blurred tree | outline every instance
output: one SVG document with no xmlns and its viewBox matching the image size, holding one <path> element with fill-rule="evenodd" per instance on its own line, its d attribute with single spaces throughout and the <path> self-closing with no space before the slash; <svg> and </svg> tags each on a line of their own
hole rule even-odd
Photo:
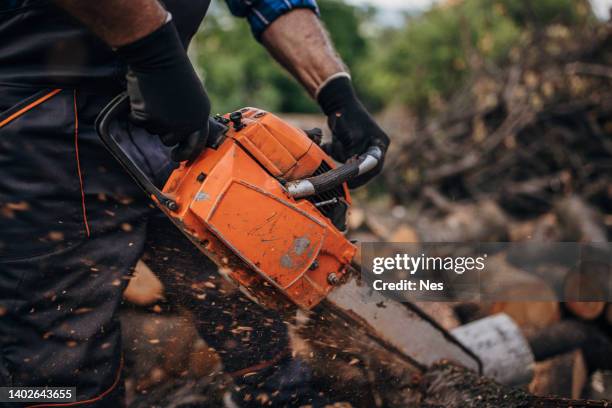
<svg viewBox="0 0 612 408">
<path fill-rule="evenodd" d="M 585 17 L 591 16 L 589 0 L 540 0 L 536 1 L 522 0 L 500 0 L 499 2 L 507 10 L 510 17 L 521 26 L 528 26 L 530 25 L 542 27 L 552 23 L 558 23 L 570 26 L 575 24 L 579 24 L 585 21 Z"/>
<path fill-rule="evenodd" d="M 553 23 L 571 25 L 584 23 L 593 17 L 587 0 L 539 0 L 535 2 L 528 0 L 464 0 L 449 2 L 434 8 L 418 17 L 407 19 L 405 27 L 385 34 L 375 55 L 370 58 L 368 64 L 360 66 L 363 75 L 371 79 L 366 85 L 366 94 L 379 99 L 393 97 L 395 101 L 412 107 L 417 113 L 424 114 L 431 110 L 444 105 L 443 101 L 454 91 L 460 87 L 468 74 L 478 68 L 507 62 L 511 48 L 519 43 L 522 34 L 532 28 L 540 28 Z"/>
</svg>

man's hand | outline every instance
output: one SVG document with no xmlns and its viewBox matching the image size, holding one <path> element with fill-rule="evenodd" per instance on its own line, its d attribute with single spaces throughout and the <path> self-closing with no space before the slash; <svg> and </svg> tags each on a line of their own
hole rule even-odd
<svg viewBox="0 0 612 408">
<path fill-rule="evenodd" d="M 208 119 L 210 112 L 210 104 L 206 93 L 189 60 L 171 20 L 152 33 L 137 41 L 117 49 L 119 56 L 128 64 L 127 87 L 131 108 L 130 118 L 136 124 L 146 129 L 151 133 L 159 135 L 163 143 L 168 146 L 177 146 L 172 152 L 173 161 L 182 161 L 194 158 L 205 145 L 208 134 Z"/>
<path fill-rule="evenodd" d="M 127 77 L 127 89 L 130 99 L 132 120 L 152 133 L 159 135 L 164 144 L 175 147 L 171 155 L 175 161 L 182 161 L 194 158 L 205 145 L 208 134 L 208 118 L 210 111 L 210 104 L 206 93 L 189 60 L 169 15 L 157 0 L 107 0 L 103 1 L 81 0 L 54 0 L 56 4 L 75 16 L 110 46 L 115 48 L 120 57 L 127 63 L 129 70 Z"/>
<path fill-rule="evenodd" d="M 329 151 L 336 160 L 344 162 L 352 156 L 362 154 L 372 145 L 380 147 L 383 153 L 383 158 L 374 170 L 357 178 L 348 184 L 352 188 L 356 188 L 368 182 L 382 170 L 385 153 L 389 144 L 389 139 L 356 97 L 345 67 L 335 51 L 328 36 L 316 15 L 309 9 L 296 9 L 279 17 L 262 33 L 262 42 L 272 56 L 292 74 L 319 103 L 328 117 L 328 123 L 334 135 L 333 142 Z"/>
<path fill-rule="evenodd" d="M 355 188 L 362 186 L 381 172 L 384 162 L 384 156 L 389 145 L 389 138 L 374 120 L 356 96 L 348 76 L 343 75 L 330 81 L 320 90 L 317 99 L 328 119 L 328 125 L 333 134 L 332 143 L 326 149 L 336 161 L 345 162 L 352 157 L 363 153 L 371 146 L 378 146 L 384 154 L 375 169 L 351 181 L 348 187 Z"/>
</svg>

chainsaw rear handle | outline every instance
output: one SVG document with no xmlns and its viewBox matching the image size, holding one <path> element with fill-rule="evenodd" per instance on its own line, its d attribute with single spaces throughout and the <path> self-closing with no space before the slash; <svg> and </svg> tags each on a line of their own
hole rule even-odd
<svg viewBox="0 0 612 408">
<path fill-rule="evenodd" d="M 344 164 L 323 174 L 303 179 L 290 182 L 285 185 L 290 195 L 294 198 L 301 198 L 319 194 L 336 188 L 358 176 L 365 174 L 375 169 L 382 158 L 382 150 L 377 146 L 371 146 L 367 151 L 356 159 L 351 160 Z"/>
<path fill-rule="evenodd" d="M 155 197 L 161 205 L 172 211 L 178 210 L 178 206 L 176 202 L 162 193 L 153 183 L 149 178 L 134 162 L 117 141 L 113 134 L 112 123 L 122 116 L 126 116 L 129 111 L 129 99 L 127 93 L 122 93 L 117 96 L 101 111 L 96 120 L 96 129 L 102 141 L 106 147 L 114 157 L 143 190 L 150 196 Z"/>
<path fill-rule="evenodd" d="M 121 117 L 126 117 L 129 112 L 129 96 L 124 92 L 115 97 L 100 113 L 96 119 L 96 129 L 102 141 L 113 156 L 144 191 L 150 196 L 155 197 L 161 205 L 172 211 L 178 211 L 178 206 L 177 202 L 165 195 L 162 191 L 158 189 L 144 172 L 135 163 L 117 141 L 113 134 L 114 130 L 112 124 Z M 228 128 L 210 117 L 209 120 L 209 134 L 206 146 L 216 146 L 223 140 L 224 135 Z M 189 160 L 186 165 L 188 166 L 193 162 Z"/>
</svg>

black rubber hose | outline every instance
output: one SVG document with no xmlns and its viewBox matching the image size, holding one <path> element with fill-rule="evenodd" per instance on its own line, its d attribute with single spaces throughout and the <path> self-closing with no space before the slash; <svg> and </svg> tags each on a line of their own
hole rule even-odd
<svg viewBox="0 0 612 408">
<path fill-rule="evenodd" d="M 359 162 L 356 160 L 329 171 L 320 175 L 305 179 L 312 184 L 317 194 L 336 188 L 359 174 Z"/>
</svg>

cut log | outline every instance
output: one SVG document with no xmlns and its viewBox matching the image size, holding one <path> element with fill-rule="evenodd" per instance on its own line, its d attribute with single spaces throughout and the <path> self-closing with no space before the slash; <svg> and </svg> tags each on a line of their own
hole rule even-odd
<svg viewBox="0 0 612 408">
<path fill-rule="evenodd" d="M 419 243 L 420 241 L 419 235 L 417 231 L 412 227 L 406 224 L 402 224 L 394 231 L 388 239 L 389 242 L 400 243 Z"/>
<path fill-rule="evenodd" d="M 589 374 L 583 352 L 581 350 L 577 350 L 574 356 L 573 367 L 571 375 L 572 381 L 572 389 L 571 398 L 577 399 L 583 397 L 589 378 Z"/>
<path fill-rule="evenodd" d="M 127 301 L 140 306 L 149 306 L 163 299 L 164 288 L 161 282 L 148 266 L 141 260 L 139 260 L 134 270 L 133 276 L 132 276 L 124 293 L 124 297 Z"/>
<path fill-rule="evenodd" d="M 535 354 L 541 362 L 535 366 L 535 376 L 530 385 L 531 392 L 541 395 L 553 395 L 570 398 L 580 398 L 588 377 L 587 365 L 580 347 L 588 348 L 589 359 L 601 353 L 612 353 L 612 343 L 598 330 L 579 322 L 575 324 L 564 322 L 541 330 L 527 340 L 520 332 L 518 327 L 505 315 L 495 315 L 452 330 L 453 334 L 481 357 L 486 377 L 497 379 L 505 384 L 518 384 L 526 378 L 530 377 Z"/>
<path fill-rule="evenodd" d="M 493 242 L 505 240 L 507 236 L 509 220 L 500 208 L 493 201 L 485 201 L 472 205 L 458 205 L 454 207 L 454 211 L 441 220 L 433 220 L 425 218 L 418 221 L 416 227 L 420 242 L 484 242 L 489 241 Z"/>
<path fill-rule="evenodd" d="M 182 377 L 201 378 L 220 371 L 220 361 L 217 355 L 213 353 L 202 353 L 208 349 L 198 335 L 191 318 L 188 314 L 174 315 L 159 315 L 137 310 L 123 312 L 121 318 L 123 324 L 124 350 L 130 378 L 134 381 L 136 391 L 145 391 L 158 384 L 173 378 Z"/>
<path fill-rule="evenodd" d="M 392 233 L 394 228 L 397 221 L 389 215 L 380 213 L 377 211 L 371 210 L 366 212 L 364 222 L 370 232 L 377 236 L 378 240 L 382 240 L 384 241 L 388 240 Z"/>
<path fill-rule="evenodd" d="M 486 301 L 482 303 L 478 318 L 497 313 L 504 313 L 510 316 L 519 326 L 525 334 L 544 328 L 560 319 L 560 309 L 556 294 L 545 281 L 509 264 L 505 259 L 504 253 L 490 257 L 487 261 L 486 273 L 481 274 L 481 290 Z"/>
<path fill-rule="evenodd" d="M 552 213 L 548 213 L 536 219 L 520 223 L 512 224 L 509 230 L 509 239 L 514 242 L 521 241 L 552 242 L 560 241 L 561 235 L 560 227 L 556 215 Z"/>
<path fill-rule="evenodd" d="M 516 224 L 512 224 L 510 230 L 510 240 L 513 242 L 528 242 L 528 244 L 511 246 L 508 252 L 508 261 L 514 265 L 527 269 L 531 272 L 537 267 L 543 264 L 560 264 L 565 265 L 567 255 L 559 246 L 558 242 L 562 240 L 562 234 L 560 226 L 556 216 L 552 213 L 548 213 L 534 220 Z"/>
<path fill-rule="evenodd" d="M 439 324 L 447 330 L 451 330 L 457 327 L 461 324 L 454 310 L 453 303 L 449 302 L 414 302 L 417 307 L 427 314 Z"/>
<path fill-rule="evenodd" d="M 570 313 L 571 313 L 575 316 L 585 320 L 593 320 L 599 317 L 604 311 L 606 307 L 606 303 L 602 301 L 594 302 L 585 302 L 569 301 L 564 303 L 564 305 Z"/>
<path fill-rule="evenodd" d="M 528 336 L 528 340 L 534 355 L 536 361 L 542 361 L 555 356 L 580 348 L 583 352 L 586 364 L 590 371 L 598 369 L 612 369 L 612 340 L 595 325 L 591 323 L 573 319 L 566 319 Z"/>
<path fill-rule="evenodd" d="M 347 225 L 350 231 L 355 231 L 359 229 L 364 224 L 365 220 L 365 211 L 361 208 L 352 206 L 349 210 L 347 220 Z"/>
<path fill-rule="evenodd" d="M 507 314 L 513 318 L 525 333 L 550 325 L 560 319 L 560 309 L 558 303 L 553 301 L 525 301 L 521 302 L 505 301 L 493 302 L 488 310 L 489 314 L 503 313 Z"/>
<path fill-rule="evenodd" d="M 555 207 L 555 211 L 562 227 L 564 240 L 571 241 L 602 243 L 607 242 L 607 236 L 602 216 L 594 208 L 590 206 L 577 196 L 571 196 L 556 203 Z"/>
<path fill-rule="evenodd" d="M 527 384 L 532 380 L 534 358 L 529 345 L 521 330 L 512 319 L 505 314 L 498 314 L 487 317 L 457 328 L 452 331 L 453 335 L 481 359 L 483 366 L 483 375 L 506 385 L 519 386 Z"/>
<path fill-rule="evenodd" d="M 580 350 L 574 350 L 537 363 L 534 368 L 534 379 L 530 384 L 528 389 L 532 394 L 541 396 L 552 395 L 567 398 L 580 398 L 584 386 L 588 377 L 584 359 Z"/>
<path fill-rule="evenodd" d="M 610 265 L 585 261 L 579 265 L 579 269 L 575 269 L 569 272 L 565 279 L 564 286 L 564 292 L 565 306 L 568 311 L 575 316 L 585 320 L 593 320 L 602 315 L 606 307 L 606 301 L 610 295 L 610 283 L 609 266 Z"/>
<path fill-rule="evenodd" d="M 571 266 L 557 264 L 555 263 L 542 263 L 532 268 L 528 266 L 529 272 L 542 279 L 554 290 L 560 300 L 565 299 L 566 293 L 565 291 L 566 279 L 572 268 Z M 559 250 L 551 250 L 551 255 L 555 252 L 559 253 Z M 543 246 L 537 245 L 538 248 Z"/>
</svg>

